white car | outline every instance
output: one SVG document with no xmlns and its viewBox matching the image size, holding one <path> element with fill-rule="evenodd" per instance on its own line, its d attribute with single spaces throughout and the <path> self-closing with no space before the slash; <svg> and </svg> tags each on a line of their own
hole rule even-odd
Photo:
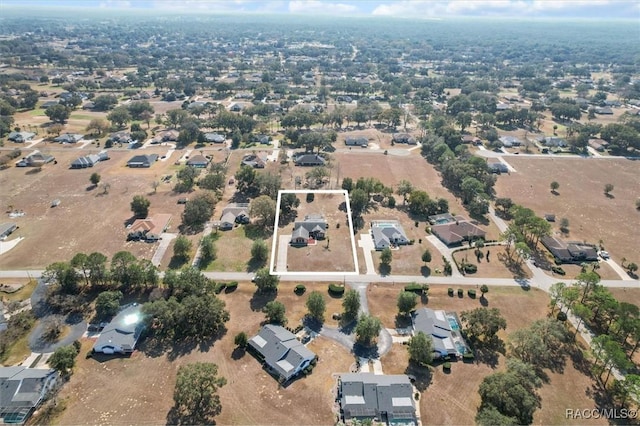
<svg viewBox="0 0 640 426">
<path fill-rule="evenodd" d="M 606 260 L 610 259 L 610 256 L 608 252 L 606 251 L 600 251 L 600 253 L 599 254 L 602 259 Z"/>
</svg>

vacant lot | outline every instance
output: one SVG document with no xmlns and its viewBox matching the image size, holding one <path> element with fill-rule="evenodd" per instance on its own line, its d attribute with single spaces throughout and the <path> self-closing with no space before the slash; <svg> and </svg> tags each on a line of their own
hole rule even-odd
<svg viewBox="0 0 640 426">
<path fill-rule="evenodd" d="M 323 194 L 315 193 L 311 202 L 304 194 L 297 194 L 300 201 L 295 221 L 303 221 L 306 216 L 320 214 L 326 219 L 328 226 L 326 233 L 326 238 L 307 246 L 295 246 L 289 245 L 287 249 L 287 258 L 288 272 L 298 272 L 302 271 L 309 272 L 352 272 L 356 269 L 352 243 L 352 236 L 349 225 L 346 210 L 340 210 L 340 206 L 345 204 L 345 197 L 341 194 Z M 293 223 L 287 223 L 279 226 L 277 238 L 280 239 L 280 235 L 292 235 L 294 227 Z"/>
<path fill-rule="evenodd" d="M 523 158 L 509 157 L 509 161 L 518 172 L 499 176 L 496 188 L 498 197 L 510 197 L 517 203 L 533 209 L 540 216 L 551 212 L 558 218 L 566 217 L 569 221 L 570 233 L 568 239 L 588 242 L 596 244 L 602 239 L 605 249 L 609 251 L 619 264 L 623 256 L 632 261 L 640 261 L 637 252 L 637 225 L 640 216 L 634 205 L 640 185 L 640 175 L 637 162 L 621 159 L 542 158 Z M 560 185 L 557 196 L 551 193 L 549 186 L 552 181 L 557 181 Z M 612 197 L 606 197 L 602 190 L 607 183 L 613 184 Z"/>
<path fill-rule="evenodd" d="M 388 374 L 415 374 L 419 385 L 431 382 L 422 393 L 420 403 L 423 424 L 473 424 L 479 402 L 478 388 L 484 377 L 504 368 L 505 358 L 500 356 L 496 370 L 485 364 L 454 362 L 450 374 L 445 374 L 440 366 L 431 368 L 429 374 L 424 370 L 409 366 L 406 345 L 394 344 L 393 348 L 382 360 L 383 371 Z M 534 424 L 604 424 L 604 421 L 572 421 L 565 419 L 565 408 L 576 407 L 591 409 L 596 407 L 591 395 L 595 382 L 581 371 L 581 365 L 568 358 L 562 375 L 549 373 L 549 380 L 539 391 L 542 406 L 534 416 Z M 491 287 L 486 296 L 488 306 L 498 308 L 507 321 L 507 330 L 500 336 L 505 340 L 508 334 L 531 323 L 535 319 L 544 318 L 548 310 L 548 295 L 535 289 L 527 291 L 513 287 Z M 381 319 L 386 327 L 394 327 L 397 310 L 395 301 L 403 286 L 373 285 L 368 295 L 370 311 Z M 449 297 L 445 286 L 431 286 L 427 303 L 419 302 L 419 306 L 426 306 L 436 309 L 460 312 L 481 306 L 479 299 L 471 299 L 466 294 L 463 298 Z M 437 411 L 432 407 L 440 407 Z"/>
<path fill-rule="evenodd" d="M 219 366 L 219 373 L 227 379 L 227 385 L 219 390 L 223 409 L 216 420 L 221 424 L 278 424 L 287 425 L 310 424 L 328 424 L 334 421 L 332 410 L 334 379 L 333 373 L 348 371 L 354 361 L 353 356 L 339 345 L 320 337 L 308 345 L 319 357 L 319 362 L 311 375 L 283 388 L 271 377 L 251 355 L 234 353 L 233 337 L 242 330 L 251 336 L 259 330 L 265 315 L 256 310 L 265 303 L 264 299 L 254 297 L 254 286 L 249 283 L 241 283 L 237 291 L 219 296 L 226 302 L 231 315 L 226 334 L 212 345 L 206 344 L 192 348 L 183 347 L 167 348 L 167 352 L 157 354 L 145 344 L 129 358 L 117 358 L 102 362 L 80 356 L 77 367 L 70 381 L 62 390 L 61 397 L 67 399 L 67 409 L 58 420 L 58 424 L 84 424 L 90 417 L 96 422 L 115 424 L 165 424 L 173 402 L 172 397 L 177 369 L 181 365 L 194 362 L 213 362 Z M 294 300 L 286 295 L 293 294 L 293 284 L 281 286 L 278 299 L 282 296 L 289 313 L 306 300 L 306 295 Z M 87 352 L 93 343 L 86 340 L 81 355 Z M 290 315 L 290 326 L 295 322 Z"/>
<path fill-rule="evenodd" d="M 530 277 L 531 273 L 528 267 L 524 264 L 507 266 L 507 261 L 504 247 L 500 246 L 487 246 L 482 249 L 483 258 L 478 263 L 474 249 L 461 250 L 453 253 L 453 256 L 460 266 L 463 262 L 474 264 L 478 267 L 477 273 L 468 275 L 472 277 L 485 278 L 519 278 Z M 489 251 L 489 262 L 486 255 Z"/>
</svg>

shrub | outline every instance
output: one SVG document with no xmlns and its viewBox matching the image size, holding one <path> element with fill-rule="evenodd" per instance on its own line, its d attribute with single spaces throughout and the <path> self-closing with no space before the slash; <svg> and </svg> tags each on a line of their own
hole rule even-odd
<svg viewBox="0 0 640 426">
<path fill-rule="evenodd" d="M 311 203 L 309 202 L 313 202 L 315 198 L 315 194 L 313 193 L 307 193 L 306 198 L 306 202 Z"/>
<path fill-rule="evenodd" d="M 238 286 L 238 282 L 236 281 L 234 281 L 226 285 L 226 287 L 225 292 L 229 293 L 234 291 L 236 290 Z"/>
<path fill-rule="evenodd" d="M 404 289 L 406 291 L 412 292 L 419 293 L 419 294 L 423 292 L 423 286 L 420 284 L 414 283 L 410 283 L 405 286 Z"/>
<path fill-rule="evenodd" d="M 470 352 L 465 352 L 462 357 L 464 362 L 472 362 L 474 359 L 474 354 Z"/>
<path fill-rule="evenodd" d="M 563 322 L 567 320 L 567 314 L 564 312 L 560 311 L 559 313 L 558 311 L 557 317 L 556 317 L 558 321 L 562 321 Z"/>
<path fill-rule="evenodd" d="M 214 289 L 215 294 L 219 294 L 220 293 L 225 289 L 226 285 L 226 283 L 220 282 L 218 283 L 216 283 Z"/>
<path fill-rule="evenodd" d="M 462 298 L 464 294 L 463 289 L 458 289 L 457 292 L 458 297 Z"/>
<path fill-rule="evenodd" d="M 409 242 L 409 245 L 414 245 L 415 243 L 415 239 L 411 239 Z"/>
<path fill-rule="evenodd" d="M 451 369 L 451 363 L 449 362 L 445 362 L 443 365 L 443 370 L 446 371 L 450 371 Z"/>
<path fill-rule="evenodd" d="M 451 297 L 455 296 L 454 295 L 454 289 L 452 288 L 448 288 L 448 295 Z"/>
<path fill-rule="evenodd" d="M 551 268 L 553 272 L 559 275 L 563 275 L 562 276 L 566 275 L 566 273 L 563 269 L 562 267 L 556 266 L 552 266 L 552 268 Z"/>
<path fill-rule="evenodd" d="M 303 284 L 299 284 L 295 286 L 294 291 L 295 294 L 300 295 L 304 294 L 306 290 L 306 288 Z"/>
<path fill-rule="evenodd" d="M 464 266 L 464 272 L 466 273 L 470 273 L 470 274 L 478 272 L 477 271 L 477 265 L 468 263 L 465 263 Z"/>
<path fill-rule="evenodd" d="M 337 296 L 341 296 L 344 294 L 345 288 L 343 284 L 329 284 L 328 288 L 330 293 Z"/>
<path fill-rule="evenodd" d="M 476 291 L 473 289 L 469 289 L 467 293 L 470 298 L 475 299 L 476 295 Z"/>
</svg>

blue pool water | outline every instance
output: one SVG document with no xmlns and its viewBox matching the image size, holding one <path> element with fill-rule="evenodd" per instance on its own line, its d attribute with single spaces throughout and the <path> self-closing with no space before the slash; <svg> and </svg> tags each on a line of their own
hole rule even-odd
<svg viewBox="0 0 640 426">
<path fill-rule="evenodd" d="M 456 341 L 455 344 L 457 350 L 459 354 L 464 354 L 466 350 L 466 347 L 461 343 Z"/>
<path fill-rule="evenodd" d="M 461 328 L 455 318 L 449 317 L 447 317 L 448 320 L 451 328 L 452 330 L 457 331 Z"/>
</svg>

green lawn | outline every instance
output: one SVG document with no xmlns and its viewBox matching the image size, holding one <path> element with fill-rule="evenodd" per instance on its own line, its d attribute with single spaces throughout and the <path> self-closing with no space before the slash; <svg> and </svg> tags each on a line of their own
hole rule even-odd
<svg viewBox="0 0 640 426">
<path fill-rule="evenodd" d="M 245 226 L 239 226 L 229 231 L 218 231 L 218 237 L 215 243 L 217 250 L 217 258 L 212 262 L 208 264 L 205 270 L 210 271 L 239 272 L 247 272 L 247 264 L 250 259 L 250 252 L 253 241 L 245 236 Z"/>
<path fill-rule="evenodd" d="M 41 108 L 37 108 L 33 110 L 31 110 L 29 111 L 29 115 L 32 116 L 45 116 L 45 110 Z"/>
</svg>

